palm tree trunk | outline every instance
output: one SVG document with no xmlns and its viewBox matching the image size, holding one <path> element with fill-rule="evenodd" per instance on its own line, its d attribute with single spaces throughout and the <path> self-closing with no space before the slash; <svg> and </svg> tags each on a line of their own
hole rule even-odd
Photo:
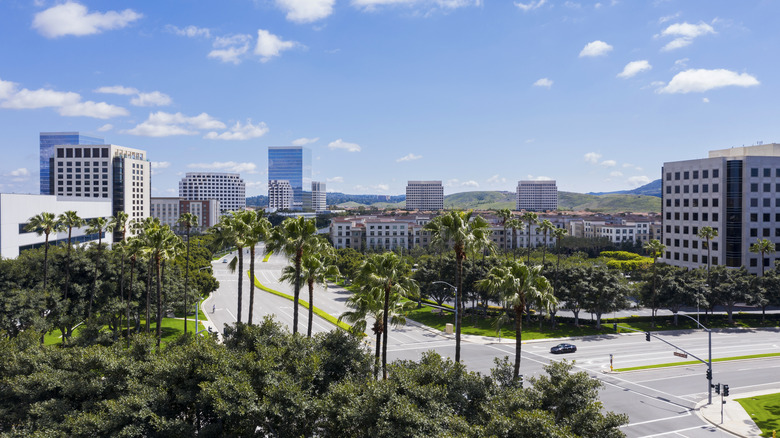
<svg viewBox="0 0 780 438">
<path fill-rule="evenodd" d="M 389 308 L 391 285 L 385 287 L 384 307 L 383 318 L 383 334 L 382 357 L 382 362 L 383 380 L 387 380 L 387 347 L 388 329 L 387 331 L 389 316 Z"/>
<path fill-rule="evenodd" d="M 99 241 L 96 255 L 94 275 L 93 279 L 93 283 L 90 295 L 88 313 L 88 319 L 91 320 L 92 318 L 92 309 L 93 305 L 94 297 L 96 291 L 98 275 L 99 270 L 98 267 L 100 260 L 100 256 L 102 241 L 102 231 L 99 234 Z"/>
<path fill-rule="evenodd" d="M 130 319 L 130 305 L 133 288 L 134 273 L 135 263 L 135 258 L 131 258 L 130 283 L 128 288 L 128 292 L 126 304 L 127 335 L 126 344 L 128 348 L 131 334 Z"/>
<path fill-rule="evenodd" d="M 151 293 L 151 282 L 152 272 L 154 268 L 154 259 L 150 256 L 148 269 L 147 274 L 147 279 L 146 302 L 146 333 L 149 334 L 150 332 L 150 315 Z"/>
<path fill-rule="evenodd" d="M 243 247 L 238 247 L 238 285 L 237 322 L 240 323 L 242 315 L 243 281 Z"/>
<path fill-rule="evenodd" d="M 378 378 L 379 371 L 380 367 L 380 355 L 382 348 L 382 336 L 383 330 L 380 326 L 381 322 L 379 321 L 375 321 L 375 325 L 377 326 L 376 335 L 376 350 L 375 354 L 374 375 L 374 379 Z"/>
<path fill-rule="evenodd" d="M 66 259 L 66 275 L 65 284 L 64 299 L 67 300 L 68 296 L 70 279 L 71 251 L 71 245 L 72 229 L 73 228 L 69 227 L 68 235 Z"/>
<path fill-rule="evenodd" d="M 516 342 L 515 361 L 513 375 L 514 379 L 517 380 L 519 376 L 520 365 L 521 361 L 521 349 L 522 321 L 522 314 L 525 306 L 521 303 L 514 306 L 515 314 L 515 326 Z"/>
<path fill-rule="evenodd" d="M 294 295 L 293 318 L 293 334 L 296 334 L 298 329 L 299 303 L 299 297 L 301 285 L 300 283 L 301 263 L 303 249 L 298 249 L 296 253 L 295 262 L 295 278 Z"/>
<path fill-rule="evenodd" d="M 49 233 L 46 233 L 45 243 L 44 258 L 44 263 L 43 270 L 44 268 L 43 277 L 43 284 L 44 292 L 47 288 L 47 283 L 48 265 L 48 261 L 49 239 Z"/>
<path fill-rule="evenodd" d="M 157 347 L 159 351 L 161 341 L 161 334 L 162 312 L 162 287 L 161 283 L 162 279 L 161 270 L 161 262 L 160 257 L 158 254 L 156 257 L 156 265 L 157 287 L 157 325 L 156 329 L 157 343 Z"/>
<path fill-rule="evenodd" d="M 187 334 L 187 319 L 188 305 L 187 301 L 188 291 L 189 267 L 190 255 L 190 246 L 189 227 L 187 227 L 187 238 L 186 261 L 185 277 L 184 298 L 184 333 Z M 197 332 L 197 326 L 195 330 Z"/>
<path fill-rule="evenodd" d="M 255 277 L 255 246 L 253 245 L 250 250 L 250 290 L 249 303 L 248 322 L 249 326 L 253 324 L 253 315 L 254 299 Z"/>
<path fill-rule="evenodd" d="M 313 302 L 314 296 L 314 280 L 310 278 L 308 281 L 309 297 L 308 321 L 307 336 L 309 339 L 312 335 L 313 319 L 313 310 L 314 306 Z"/>
<path fill-rule="evenodd" d="M 456 255 L 456 283 L 457 287 L 456 294 L 456 319 L 455 323 L 456 327 L 456 339 L 455 360 L 456 364 L 460 362 L 461 348 L 461 332 L 462 310 L 462 268 L 464 255 L 459 251 Z"/>
</svg>

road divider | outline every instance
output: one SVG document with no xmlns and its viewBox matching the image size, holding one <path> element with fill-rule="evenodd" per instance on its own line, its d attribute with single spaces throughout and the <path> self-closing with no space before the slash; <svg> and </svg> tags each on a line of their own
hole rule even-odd
<svg viewBox="0 0 780 438">
<path fill-rule="evenodd" d="M 670 367 L 700 364 L 702 363 L 698 361 L 683 361 L 681 362 L 660 364 L 632 367 L 614 369 L 615 372 L 635 371 L 639 370 Z M 763 353 L 765 354 L 760 354 L 719 358 L 713 358 L 711 362 L 718 362 L 738 360 L 757 359 L 759 358 L 774 357 L 780 356 L 780 353 Z"/>
<path fill-rule="evenodd" d="M 273 253 L 272 252 L 268 252 L 264 257 L 262 261 L 263 262 L 268 262 L 268 261 Z"/>
</svg>

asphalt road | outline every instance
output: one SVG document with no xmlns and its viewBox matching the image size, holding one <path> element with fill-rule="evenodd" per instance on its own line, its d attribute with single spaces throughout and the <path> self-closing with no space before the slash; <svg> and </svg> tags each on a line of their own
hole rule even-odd
<svg viewBox="0 0 780 438">
<path fill-rule="evenodd" d="M 674 348 L 656 339 L 646 342 L 644 333 L 602 336 L 571 340 L 579 348 L 576 353 L 558 356 L 549 353 L 550 347 L 560 342 L 556 340 L 523 343 L 521 371 L 525 376 L 544 374 L 543 366 L 554 360 L 575 360 L 575 368 L 587 372 L 605 384 L 599 395 L 605 409 L 629 415 L 630 423 L 622 429 L 630 437 L 732 437 L 728 433 L 706 423 L 694 411 L 695 404 L 707 399 L 707 384 L 704 364 L 619 373 L 609 373 L 611 353 L 616 368 L 691 360 L 673 356 Z M 713 382 L 730 384 L 732 401 L 742 393 L 763 389 L 780 389 L 780 358 L 713 363 Z M 388 335 L 388 360 L 407 359 L 418 360 L 423 352 L 433 350 L 444 356 L 454 356 L 454 338 L 413 323 L 403 326 L 394 328 Z M 712 334 L 712 358 L 774 352 L 780 352 L 780 331 L 749 331 Z M 208 315 L 218 328 L 235 322 L 237 313 L 237 273 L 230 273 L 225 262 L 217 261 L 212 266 L 221 286 L 204 307 L 210 312 L 213 304 L 216 310 Z M 514 340 L 497 342 L 478 338 L 471 338 L 462 342 L 462 359 L 470 370 L 486 373 L 493 367 L 495 358 L 514 357 Z M 289 327 L 293 324 L 292 304 L 289 300 L 255 289 L 254 321 L 258 322 L 264 315 L 271 315 Z M 278 282 L 281 270 L 287 264 L 284 258 L 273 254 L 268 262 L 262 262 L 262 247 L 258 247 L 256 263 L 256 274 L 260 282 L 271 289 L 292 294 L 292 286 Z M 703 359 L 708 355 L 707 333 L 699 331 L 659 333 L 662 338 Z M 336 317 L 345 310 L 345 302 L 350 292 L 332 286 L 327 289 L 319 288 L 315 291 L 315 306 Z M 242 321 L 247 322 L 249 295 L 249 277 L 244 277 Z M 315 316 L 313 328 L 315 333 L 334 329 L 331 324 Z M 306 333 L 307 310 L 300 307 L 299 331 Z M 250 269 L 247 255 L 243 271 Z M 308 292 L 304 289 L 300 298 L 307 299 Z M 713 402 L 721 402 L 713 392 Z"/>
</svg>

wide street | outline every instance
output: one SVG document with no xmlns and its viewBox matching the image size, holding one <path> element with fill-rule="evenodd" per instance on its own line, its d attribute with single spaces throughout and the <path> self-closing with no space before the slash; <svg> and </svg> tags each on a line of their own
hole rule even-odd
<svg viewBox="0 0 780 438">
<path fill-rule="evenodd" d="M 656 339 L 646 342 L 644 333 L 612 335 L 570 340 L 579 348 L 576 353 L 558 356 L 549 353 L 550 347 L 562 341 L 556 340 L 523 342 L 521 371 L 526 377 L 542 374 L 544 365 L 553 360 L 576 360 L 575 367 L 598 379 L 604 384 L 599 396 L 606 410 L 629 414 L 630 424 L 621 429 L 630 437 L 729 437 L 734 436 L 701 420 L 694 409 L 697 403 L 708 398 L 704 364 L 610 374 L 610 353 L 615 368 L 693 360 L 673 356 L 674 348 Z M 731 390 L 730 403 L 742 393 L 774 388 L 780 393 L 780 358 L 718 362 L 713 364 L 713 383 L 729 383 Z M 388 360 L 418 359 L 424 351 L 433 350 L 444 356 L 454 356 L 454 338 L 410 322 L 389 332 Z M 734 332 L 713 332 L 712 337 L 712 358 L 775 352 L 780 352 L 780 333 L 776 329 Z M 220 281 L 220 288 L 202 306 L 217 329 L 237 321 L 237 273 L 230 273 L 225 262 L 218 260 L 213 263 L 215 277 Z M 462 358 L 469 370 L 488 373 L 495 358 L 514 355 L 514 340 L 463 336 Z M 255 288 L 254 321 L 258 322 L 266 315 L 271 315 L 290 328 L 292 324 L 292 302 Z M 256 253 L 256 274 L 261 284 L 278 291 L 292 294 L 292 286 L 277 281 L 287 260 L 274 254 L 268 262 L 263 262 L 262 245 Z M 707 333 L 701 330 L 658 334 L 664 339 L 705 360 L 708 353 Z M 341 288 L 330 286 L 327 290 L 319 286 L 315 292 L 315 306 L 337 317 L 346 309 L 345 302 L 350 293 Z M 249 279 L 244 276 L 242 321 L 247 321 L 249 296 Z M 333 330 L 333 325 L 315 316 L 313 327 L 315 332 Z M 301 306 L 299 316 L 299 331 L 306 333 L 307 310 Z M 247 254 L 243 271 L 249 270 L 249 258 Z M 301 299 L 308 299 L 306 288 L 301 291 Z M 721 400 L 713 391 L 713 404 Z"/>
</svg>

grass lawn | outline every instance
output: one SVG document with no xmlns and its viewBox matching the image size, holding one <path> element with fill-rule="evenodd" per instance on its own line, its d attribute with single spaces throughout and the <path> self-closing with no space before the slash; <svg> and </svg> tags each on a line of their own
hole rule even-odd
<svg viewBox="0 0 780 438">
<path fill-rule="evenodd" d="M 173 340 L 184 332 L 184 320 L 175 318 L 163 318 L 161 327 L 162 343 L 165 344 Z M 53 345 L 62 343 L 61 334 L 60 330 L 54 330 L 46 334 L 45 339 L 45 345 Z M 194 318 L 188 324 L 188 332 L 193 333 L 195 328 Z M 152 334 L 156 333 L 156 325 L 154 320 L 149 327 Z M 124 326 L 119 338 L 124 338 L 127 330 L 126 326 Z M 141 331 L 145 331 L 145 320 L 141 319 Z M 74 330 L 74 337 L 79 332 L 81 325 Z M 205 330 L 205 327 L 199 323 L 199 330 Z M 102 330 L 109 331 L 106 325 Z"/>
<path fill-rule="evenodd" d="M 780 393 L 756 397 L 736 399 L 751 417 L 762 431 L 762 436 L 767 437 L 771 437 L 774 430 L 780 431 Z"/>
<path fill-rule="evenodd" d="M 269 252 L 269 253 L 265 255 L 262 261 L 263 262 L 268 262 L 268 261 L 270 258 L 272 254 L 272 252 Z"/>
</svg>

